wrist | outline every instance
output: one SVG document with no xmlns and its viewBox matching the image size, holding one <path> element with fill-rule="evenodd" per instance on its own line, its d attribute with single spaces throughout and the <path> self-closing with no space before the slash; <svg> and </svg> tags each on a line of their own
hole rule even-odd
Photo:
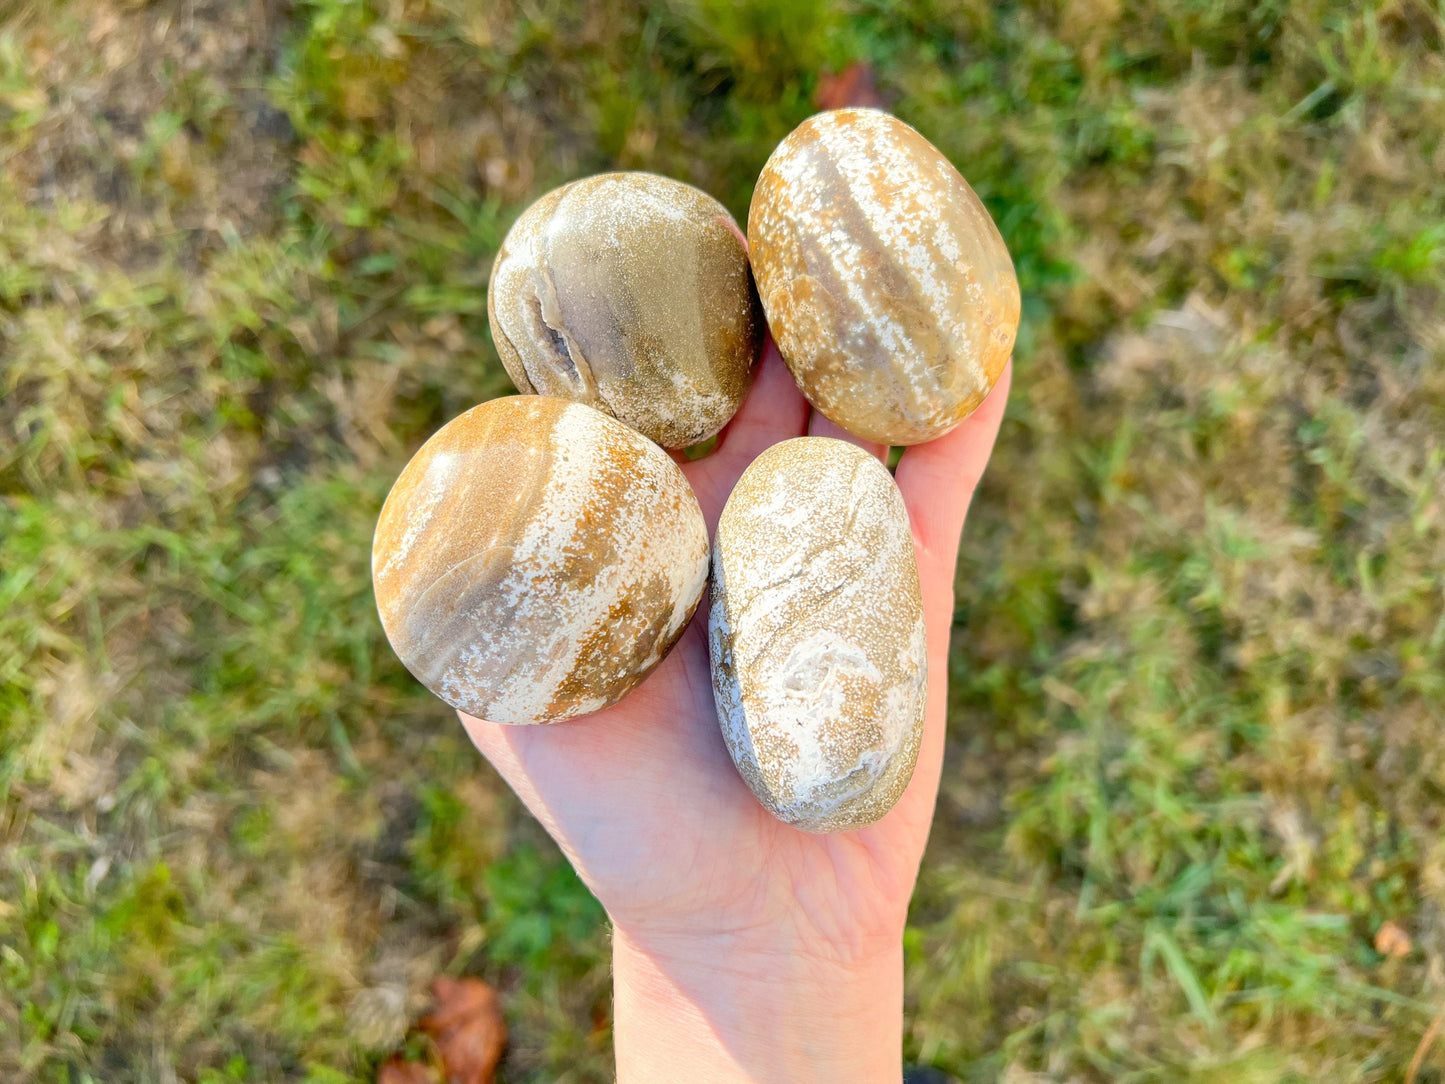
<svg viewBox="0 0 1445 1084">
<path fill-rule="evenodd" d="M 887 1082 L 901 1079 L 903 971 L 901 937 L 852 946 L 843 953 L 773 931 L 669 937 L 616 929 L 614 937 L 614 1031 L 619 1084 L 639 1084 L 684 1079 L 702 1082 L 769 1081 Z"/>
</svg>

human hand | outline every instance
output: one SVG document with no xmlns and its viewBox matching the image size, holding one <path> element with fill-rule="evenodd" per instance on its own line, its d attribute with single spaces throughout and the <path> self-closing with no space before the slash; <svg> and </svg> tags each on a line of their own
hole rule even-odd
<svg viewBox="0 0 1445 1084">
<path fill-rule="evenodd" d="M 969 502 L 987 462 L 1004 411 L 1010 376 L 1008 369 L 985 403 L 952 433 L 906 451 L 896 471 L 915 539 L 928 644 L 928 703 L 923 740 L 912 782 L 890 814 L 864 830 L 826 835 L 808 835 L 775 819 L 760 806 L 732 765 L 721 736 L 713 701 L 706 636 L 706 596 L 689 629 L 655 672 L 618 705 L 583 719 L 553 726 L 511 727 L 460 716 L 474 742 L 557 842 L 614 922 L 615 1040 L 620 1081 L 885 1081 L 901 1075 L 902 931 L 935 805 L 944 749 L 948 645 L 958 542 Z M 849 439 L 883 457 L 888 449 L 851 438 L 807 406 L 770 339 L 750 395 L 709 456 L 683 465 L 711 532 L 738 477 L 765 447 L 805 433 Z"/>
</svg>

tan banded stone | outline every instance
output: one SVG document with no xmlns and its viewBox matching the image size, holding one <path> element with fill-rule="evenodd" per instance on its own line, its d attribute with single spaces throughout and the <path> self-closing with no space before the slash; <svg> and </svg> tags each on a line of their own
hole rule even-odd
<svg viewBox="0 0 1445 1084">
<path fill-rule="evenodd" d="M 498 352 L 517 389 L 587 403 L 621 420 L 666 447 L 686 447 L 716 434 L 738 409 L 749 386 L 765 329 L 740 232 L 723 204 L 690 185 L 651 173 L 621 172 L 587 177 L 551 191 L 528 208 L 511 228 L 494 263 L 488 290 L 489 320 Z"/>
<path fill-rule="evenodd" d="M 373 581 L 378 608 L 389 642 L 407 668 L 442 700 L 475 716 L 505 723 L 548 722 L 590 713 L 616 702 L 658 664 L 685 628 L 706 583 L 709 540 L 697 500 L 677 465 L 657 446 L 621 423 L 589 407 L 550 397 L 514 396 L 483 403 L 453 420 L 430 439 L 403 470 L 382 508 L 372 548 Z"/>
<path fill-rule="evenodd" d="M 885 815 L 907 788 L 918 753 L 926 704 L 926 653 L 919 580 L 907 511 L 891 475 L 879 461 L 847 441 L 805 436 L 773 445 L 752 463 L 733 490 L 717 526 L 713 555 L 709 641 L 715 698 L 724 740 L 743 779 L 766 809 L 782 820 L 811 832 L 863 828 Z"/>
<path fill-rule="evenodd" d="M 953 165 L 917 131 L 887 113 L 872 109 L 842 109 L 815 115 L 795 129 L 776 149 L 762 171 L 749 211 L 748 232 L 752 265 L 767 320 L 784 359 L 812 405 L 843 428 L 866 439 L 896 445 L 920 443 L 941 436 L 974 410 L 996 383 L 1012 352 L 1021 307 L 1018 285 L 1005 243 L 982 203 Z"/>
</svg>

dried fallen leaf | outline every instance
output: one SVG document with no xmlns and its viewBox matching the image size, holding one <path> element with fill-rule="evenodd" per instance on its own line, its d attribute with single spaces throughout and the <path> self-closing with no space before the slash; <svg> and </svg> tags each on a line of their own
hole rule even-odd
<svg viewBox="0 0 1445 1084">
<path fill-rule="evenodd" d="M 873 69 L 866 62 L 854 61 L 838 74 L 824 73 L 820 74 L 814 98 L 815 104 L 820 110 L 825 110 L 849 107 L 883 107 L 885 102 L 877 87 Z"/>
<path fill-rule="evenodd" d="M 437 1084 L 436 1078 L 427 1065 L 415 1062 L 406 1062 L 397 1057 L 389 1059 L 379 1067 L 375 1084 Z"/>
<path fill-rule="evenodd" d="M 1413 946 L 1411 938 L 1400 926 L 1390 920 L 1385 920 L 1375 935 L 1374 946 L 1376 951 L 1387 957 L 1403 957 L 1409 954 Z"/>
<path fill-rule="evenodd" d="M 419 1027 L 434 1039 L 449 1081 L 453 1084 L 492 1084 L 506 1044 L 506 1028 L 499 997 L 489 985 L 474 978 L 455 980 L 442 976 L 433 983 L 432 991 L 436 1004 L 434 1011 L 420 1020 Z"/>
</svg>

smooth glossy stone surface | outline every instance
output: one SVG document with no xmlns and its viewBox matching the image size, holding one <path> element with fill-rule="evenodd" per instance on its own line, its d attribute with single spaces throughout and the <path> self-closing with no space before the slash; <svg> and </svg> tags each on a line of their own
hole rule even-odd
<svg viewBox="0 0 1445 1084">
<path fill-rule="evenodd" d="M 811 832 L 861 828 L 885 815 L 907 788 L 918 754 L 926 703 L 926 649 L 918 573 L 907 511 L 891 475 L 879 461 L 846 441 L 806 436 L 774 445 L 752 462 L 729 497 L 717 529 L 713 552 L 709 640 L 715 698 L 724 740 L 743 779 L 764 806 L 780 819 Z"/>
<path fill-rule="evenodd" d="M 475 717 L 516 724 L 554 721 L 589 713 L 615 703 L 657 665 L 681 634 L 701 597 L 707 574 L 708 534 L 696 497 L 669 455 L 634 431 L 590 407 L 549 397 L 514 396 L 483 403 L 448 423 L 423 446 L 398 477 L 381 511 L 371 553 L 375 596 L 388 640 L 407 669 L 440 698 Z"/>
<path fill-rule="evenodd" d="M 1010 256 L 988 212 L 955 167 L 917 131 L 888 114 L 874 109 L 840 109 L 810 117 L 779 145 L 763 169 L 750 206 L 748 232 L 754 274 L 770 328 L 793 375 L 813 406 L 844 429 L 869 440 L 895 445 L 920 443 L 945 434 L 978 406 L 997 381 L 1010 356 L 1019 321 L 1020 295 Z"/>
<path fill-rule="evenodd" d="M 740 233 L 726 209 L 712 197 L 686 184 L 648 172 L 607 173 L 570 183 L 541 197 L 512 226 L 494 263 L 487 295 L 492 335 L 504 365 L 520 391 L 568 398 L 601 409 L 666 447 L 688 447 L 717 433 L 737 410 L 748 389 L 765 330 Z"/>
</svg>

